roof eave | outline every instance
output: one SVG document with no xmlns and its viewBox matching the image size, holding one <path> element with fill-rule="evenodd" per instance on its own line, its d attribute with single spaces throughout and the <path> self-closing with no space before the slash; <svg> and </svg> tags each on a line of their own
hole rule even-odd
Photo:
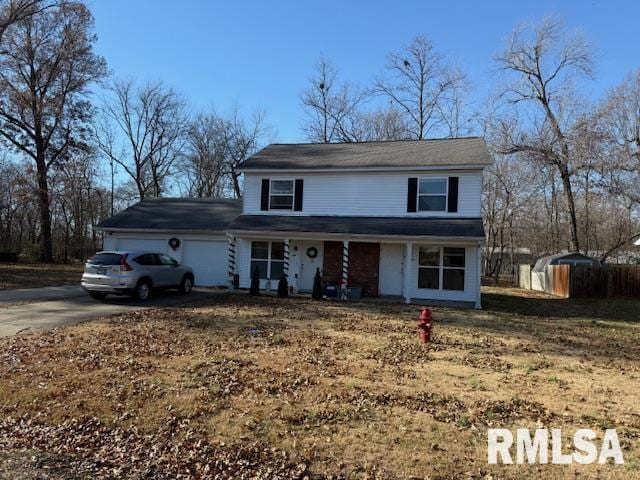
<svg viewBox="0 0 640 480">
<path fill-rule="evenodd" d="M 99 226 L 95 228 L 101 231 L 119 233 L 127 232 L 134 233 L 173 233 L 178 232 L 182 234 L 197 234 L 220 235 L 225 235 L 225 229 L 219 229 L 214 230 L 206 229 L 191 229 L 169 228 L 135 228 L 117 227 Z"/>
<path fill-rule="evenodd" d="M 493 164 L 493 162 L 478 163 L 461 165 L 448 164 L 446 165 L 399 166 L 361 167 L 311 167 L 307 168 L 299 167 L 292 168 L 272 167 L 246 167 L 240 166 L 239 171 L 243 173 L 249 172 L 254 173 L 262 173 L 277 172 L 281 173 L 314 172 L 401 172 L 443 170 L 474 170 L 483 169 Z"/>
<path fill-rule="evenodd" d="M 264 230 L 254 230 L 228 229 L 227 233 L 236 236 L 247 237 L 256 236 L 274 238 L 289 238 L 294 239 L 298 238 L 307 239 L 313 238 L 314 239 L 322 238 L 333 239 L 346 239 L 351 238 L 387 241 L 392 240 L 396 242 L 402 242 L 413 241 L 417 242 L 424 241 L 454 241 L 477 242 L 484 242 L 484 236 L 444 236 L 426 235 L 422 236 L 408 235 L 394 235 L 339 233 L 317 232 L 284 231 Z"/>
</svg>

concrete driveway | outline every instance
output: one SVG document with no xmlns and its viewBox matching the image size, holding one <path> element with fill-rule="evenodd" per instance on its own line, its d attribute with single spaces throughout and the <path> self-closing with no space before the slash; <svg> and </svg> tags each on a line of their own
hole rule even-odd
<svg viewBox="0 0 640 480">
<path fill-rule="evenodd" d="M 122 313 L 151 307 L 176 305 L 198 300 L 217 294 L 211 290 L 199 289 L 194 289 L 190 295 L 184 295 L 174 291 L 158 292 L 149 301 L 142 303 L 128 297 L 109 296 L 103 301 L 98 301 L 90 297 L 78 287 L 54 287 L 35 289 L 16 290 L 0 292 L 0 338 L 16 334 L 41 331 L 89 320 L 103 316 Z"/>
</svg>

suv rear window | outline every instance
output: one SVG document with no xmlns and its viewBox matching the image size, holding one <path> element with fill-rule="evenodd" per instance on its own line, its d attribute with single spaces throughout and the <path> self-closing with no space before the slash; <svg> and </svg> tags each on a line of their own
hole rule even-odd
<svg viewBox="0 0 640 480">
<path fill-rule="evenodd" d="M 92 264 L 101 265 L 119 265 L 121 261 L 122 255 L 113 253 L 98 253 L 88 260 L 88 263 Z"/>
</svg>

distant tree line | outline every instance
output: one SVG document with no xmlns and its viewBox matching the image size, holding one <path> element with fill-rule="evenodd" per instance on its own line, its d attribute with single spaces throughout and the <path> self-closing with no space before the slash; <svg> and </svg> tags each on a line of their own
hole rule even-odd
<svg viewBox="0 0 640 480">
<path fill-rule="evenodd" d="M 470 134 L 481 135 L 486 140 L 495 162 L 486 172 L 484 183 L 483 215 L 487 239 L 484 274 L 498 278 L 499 274 L 510 273 L 519 256 L 526 252 L 529 259 L 562 251 L 581 251 L 605 261 L 640 262 L 640 254 L 632 244 L 640 235 L 640 69 L 630 73 L 620 84 L 595 101 L 588 95 L 589 83 L 594 77 L 594 48 L 580 32 L 568 31 L 558 18 L 548 17 L 537 23 L 517 27 L 494 60 L 496 82 L 483 101 L 471 102 L 473 87 L 466 74 L 437 51 L 428 39 L 418 36 L 403 49 L 389 55 L 382 74 L 372 79 L 371 85 L 363 87 L 340 81 L 338 69 L 328 59 L 321 59 L 300 99 L 306 113 L 304 128 L 310 141 L 339 142 L 459 137 Z"/>
<path fill-rule="evenodd" d="M 101 242 L 96 227 L 101 221 L 132 203 L 145 198 L 172 195 L 198 197 L 241 196 L 241 182 L 238 165 L 261 146 L 271 131 L 261 111 L 245 117 L 237 107 L 229 116 L 212 112 L 193 113 L 184 97 L 162 82 L 126 80 L 109 75 L 106 61 L 94 52 L 96 39 L 92 14 L 82 1 L 48 0 L 0 0 L 0 182 L 0 252 L 19 252 L 43 261 L 83 259 L 101 247 Z"/>
<path fill-rule="evenodd" d="M 536 256 L 561 250 L 580 250 L 609 260 L 629 250 L 633 240 L 640 237 L 640 70 L 631 73 L 602 98 L 593 100 L 587 94 L 593 73 L 593 48 L 583 36 L 567 30 L 557 18 L 544 18 L 540 23 L 517 28 L 495 59 L 496 80 L 483 101 L 462 68 L 447 59 L 426 37 L 418 36 L 401 49 L 391 52 L 367 86 L 343 81 L 337 67 L 327 58 L 320 59 L 299 98 L 306 118 L 300 127 L 310 142 L 343 142 L 454 137 L 476 134 L 485 137 L 496 163 L 486 172 L 483 209 L 487 239 L 486 274 L 498 276 L 524 248 Z M 240 196 L 243 183 L 237 166 L 275 136 L 264 112 L 243 113 L 239 107 L 224 115 L 214 111 L 194 111 L 181 93 L 160 81 L 119 78 L 108 71 L 106 60 L 96 54 L 93 18 L 85 2 L 63 0 L 0 0 L 0 252 L 21 252 L 44 261 L 83 259 L 102 245 L 95 225 L 133 202 L 150 197 L 173 195 L 196 197 Z"/>
</svg>

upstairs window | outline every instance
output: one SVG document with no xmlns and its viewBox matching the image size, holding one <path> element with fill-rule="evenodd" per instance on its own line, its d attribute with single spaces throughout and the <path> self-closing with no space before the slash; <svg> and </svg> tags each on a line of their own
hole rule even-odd
<svg viewBox="0 0 640 480">
<path fill-rule="evenodd" d="M 271 180 L 270 189 L 270 204 L 269 208 L 273 210 L 293 210 L 294 204 L 294 180 Z"/>
<path fill-rule="evenodd" d="M 432 179 L 419 179 L 418 188 L 418 211 L 422 211 L 443 212 L 447 211 L 447 193 L 448 184 L 447 179 Z"/>
</svg>

